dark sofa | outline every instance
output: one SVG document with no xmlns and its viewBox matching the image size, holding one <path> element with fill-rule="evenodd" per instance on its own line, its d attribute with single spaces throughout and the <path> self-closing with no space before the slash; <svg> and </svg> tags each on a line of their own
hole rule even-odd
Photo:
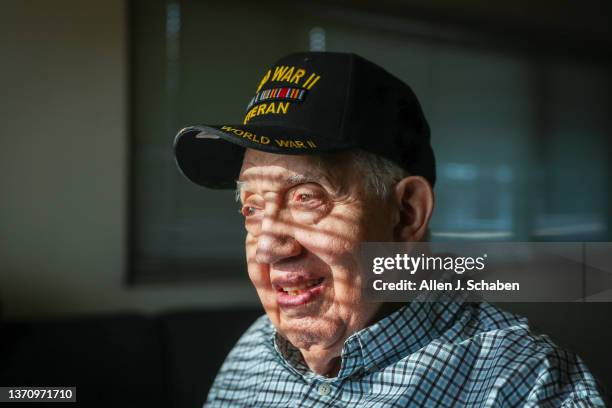
<svg viewBox="0 0 612 408">
<path fill-rule="evenodd" d="M 174 408 L 201 407 L 216 373 L 227 353 L 243 332 L 263 311 L 259 309 L 235 309 L 219 311 L 194 311 L 165 313 L 154 317 L 138 314 L 125 314 L 109 316 L 94 316 L 37 321 L 1 323 L 0 328 L 0 386 L 77 386 L 77 404 L 65 403 L 70 407 L 121 407 Z M 24 403 L 6 404 L 0 403 L 2 407 L 10 405 L 42 407 L 46 404 Z M 60 407 L 56 402 L 52 407 Z"/>
</svg>

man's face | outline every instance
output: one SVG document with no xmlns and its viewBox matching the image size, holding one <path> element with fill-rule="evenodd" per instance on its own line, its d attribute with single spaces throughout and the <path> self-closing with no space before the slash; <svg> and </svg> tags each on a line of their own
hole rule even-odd
<svg viewBox="0 0 612 408">
<path fill-rule="evenodd" d="M 246 249 L 249 276 L 255 287 L 267 314 L 279 333 L 300 349 L 316 348 L 322 351 L 336 348 L 343 343 L 347 336 L 367 325 L 379 306 L 362 301 L 361 288 L 361 275 L 358 268 L 358 250 L 361 241 L 392 241 L 393 224 L 385 203 L 372 197 L 364 190 L 363 177 L 354 170 L 351 163 L 340 155 L 333 166 L 320 166 L 315 158 L 308 156 L 294 156 L 273 154 L 247 149 L 239 178 L 243 185 L 241 195 L 242 208 L 247 232 Z"/>
</svg>

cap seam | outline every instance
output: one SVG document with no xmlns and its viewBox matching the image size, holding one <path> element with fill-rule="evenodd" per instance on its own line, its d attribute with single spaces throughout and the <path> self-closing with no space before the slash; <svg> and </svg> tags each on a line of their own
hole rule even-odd
<svg viewBox="0 0 612 408">
<path fill-rule="evenodd" d="M 345 141 L 345 137 L 344 130 L 346 121 L 346 117 L 348 109 L 349 96 L 352 91 L 353 71 L 355 56 L 353 53 L 349 53 L 350 59 L 348 76 L 347 89 L 345 94 L 344 109 L 341 120 L 340 131 L 341 136 L 343 141 Z"/>
</svg>

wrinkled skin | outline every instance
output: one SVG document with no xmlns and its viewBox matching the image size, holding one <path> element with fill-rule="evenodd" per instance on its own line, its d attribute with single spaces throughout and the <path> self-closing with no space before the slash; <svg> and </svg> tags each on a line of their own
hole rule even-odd
<svg viewBox="0 0 612 408">
<path fill-rule="evenodd" d="M 338 372 L 342 346 L 347 337 L 368 325 L 381 305 L 362 301 L 361 280 L 358 263 L 359 244 L 363 241 L 393 241 L 401 218 L 393 200 L 383 200 L 366 193 L 361 175 L 352 168 L 352 162 L 339 155 L 332 164 L 324 165 L 311 156 L 292 156 L 267 153 L 250 149 L 246 151 L 239 179 L 242 185 L 240 196 L 247 234 L 246 239 L 246 252 L 249 276 L 269 318 L 279 333 L 300 350 L 307 365 L 316 373 L 332 376 Z M 315 287 L 316 296 L 301 305 L 283 305 L 279 299 L 289 297 L 281 288 L 305 282 L 321 282 Z"/>
</svg>

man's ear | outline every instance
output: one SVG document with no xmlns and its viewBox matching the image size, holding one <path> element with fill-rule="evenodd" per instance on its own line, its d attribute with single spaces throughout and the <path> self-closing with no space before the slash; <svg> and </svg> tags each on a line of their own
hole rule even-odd
<svg viewBox="0 0 612 408">
<path fill-rule="evenodd" d="M 397 183 L 394 190 L 394 203 L 399 214 L 399 220 L 394 229 L 394 236 L 395 240 L 404 242 L 409 241 L 415 242 L 420 241 L 425 237 L 429 221 L 433 210 L 434 200 L 433 191 L 428 181 L 424 178 L 420 176 L 408 176 Z"/>
</svg>

